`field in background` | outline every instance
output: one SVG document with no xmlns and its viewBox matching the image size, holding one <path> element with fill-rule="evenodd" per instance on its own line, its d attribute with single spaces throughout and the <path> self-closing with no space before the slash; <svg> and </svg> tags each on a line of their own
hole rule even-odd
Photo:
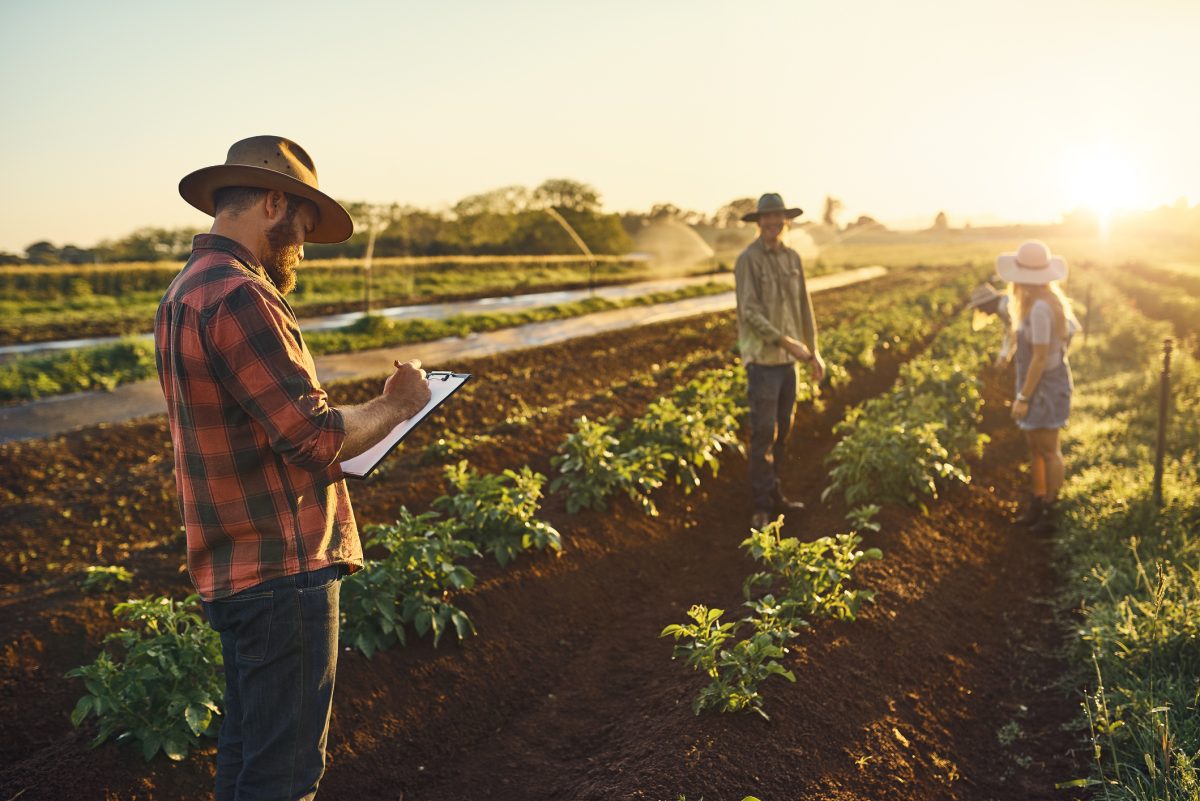
<svg viewBox="0 0 1200 801">
<path fill-rule="evenodd" d="M 496 798 L 643 797 L 789 797 L 839 786 L 846 798 L 989 797 L 1007 801 L 1049 796 L 1056 781 L 1080 788 L 1106 781 L 1103 798 L 1127 801 L 1178 796 L 1197 784 L 1194 685 L 1200 584 L 1196 580 L 1196 364 L 1183 346 L 1175 364 L 1176 396 L 1167 459 L 1167 509 L 1158 513 L 1148 494 L 1160 344 L 1165 335 L 1194 336 L 1200 269 L 1184 247 L 1042 237 L 1073 265 L 1069 289 L 1091 331 L 1073 347 L 1078 403 L 1065 441 L 1069 476 L 1061 537 L 1053 543 L 1035 539 L 1009 521 L 1024 483 L 1025 447 L 1008 416 L 1012 369 L 962 367 L 983 397 L 981 431 L 992 438 L 969 483 L 936 481 L 938 494 L 913 509 L 877 494 L 883 531 L 861 531 L 885 556 L 861 572 L 862 588 L 878 593 L 857 622 L 818 623 L 779 660 L 799 681 L 764 685 L 771 723 L 747 716 L 693 716 L 689 707 L 698 685 L 656 634 L 696 602 L 718 603 L 736 618 L 747 563 L 736 547 L 746 528 L 745 461 L 727 449 L 702 484 L 665 482 L 655 518 L 618 492 L 608 508 L 575 512 L 550 484 L 542 513 L 566 543 L 562 555 L 527 555 L 502 568 L 475 554 L 466 561 L 479 583 L 437 596 L 468 612 L 480 634 L 436 649 L 422 639 L 368 658 L 347 651 L 340 670 L 336 712 L 328 788 L 365 798 L 400 790 L 424 797 L 462 797 L 469 787 L 494 786 Z M 84 690 L 62 673 L 95 657 L 117 624 L 108 612 L 117 599 L 186 592 L 168 438 L 161 417 L 0 448 L 8 473 L 0 529 L 14 541 L 4 562 L 10 637 L 1 674 L 8 699 L 39 698 L 39 702 L 2 704 L 12 767 L 0 771 L 1 797 L 62 798 L 57 782 L 89 775 L 92 786 L 131 798 L 201 798 L 208 791 L 212 743 L 175 765 L 112 744 L 90 752 L 65 715 Z M 444 467 L 461 459 L 486 472 L 525 464 L 550 477 L 580 417 L 600 423 L 680 409 L 659 400 L 711 369 L 731 366 L 732 312 L 645 327 L 633 349 L 623 333 L 476 360 L 477 383 L 393 458 L 392 470 L 353 489 L 362 521 L 393 520 L 401 503 L 419 512 L 436 505 Z M 889 425 L 876 402 L 924 351 L 945 363 L 933 337 L 944 321 L 961 333 L 970 323 L 954 311 L 996 258 L 1033 234 L 1008 237 L 863 234 L 830 244 L 808 262 L 813 273 L 873 263 L 895 267 L 884 280 L 816 298 L 824 349 L 840 377 L 816 405 L 806 398 L 798 414 L 799 454 L 784 467 L 786 485 L 810 505 L 808 517 L 788 523 L 803 540 L 844 530 L 848 503 L 821 497 L 831 473 L 824 459 L 844 432 L 881 437 L 919 428 Z M 91 588 L 89 569 L 128 569 L 127 587 Z M 345 403 L 366 400 L 375 389 L 357 381 L 332 388 Z M 879 311 L 917 324 L 916 333 L 889 336 Z M 406 759 L 383 758 L 399 743 Z M 621 443 L 595 441 L 604 455 Z M 955 300 L 927 307 L 942 292 Z M 95 476 L 98 458 L 113 469 Z"/>
<path fill-rule="evenodd" d="M 149 332 L 158 300 L 183 264 L 171 262 L 77 266 L 0 266 L 0 345 Z M 370 296 L 373 307 L 521 293 L 650 279 L 673 273 L 643 258 L 597 256 L 526 257 L 387 258 L 375 260 L 370 271 Z M 367 285 L 361 261 L 337 260 L 304 262 L 299 270 L 296 290 L 288 299 L 301 317 L 363 309 Z M 707 265 L 677 269 L 674 274 L 703 271 Z"/>
</svg>

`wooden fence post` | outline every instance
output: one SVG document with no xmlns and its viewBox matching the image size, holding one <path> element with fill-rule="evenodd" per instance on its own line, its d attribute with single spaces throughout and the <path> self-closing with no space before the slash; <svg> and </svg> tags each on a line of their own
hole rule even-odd
<svg viewBox="0 0 1200 801">
<path fill-rule="evenodd" d="M 1170 359 L 1173 341 L 1168 337 L 1163 340 L 1163 361 L 1161 373 L 1157 441 L 1153 485 L 1153 499 L 1156 506 L 1161 508 L 1163 504 L 1162 489 L 1168 409 L 1169 405 Z"/>
</svg>

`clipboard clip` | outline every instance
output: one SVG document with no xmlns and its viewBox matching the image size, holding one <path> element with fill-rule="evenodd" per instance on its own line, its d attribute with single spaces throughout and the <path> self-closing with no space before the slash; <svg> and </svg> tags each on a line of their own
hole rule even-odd
<svg viewBox="0 0 1200 801">
<path fill-rule="evenodd" d="M 450 371 L 428 371 L 426 374 L 426 380 L 436 380 L 447 381 L 457 376 L 456 374 Z"/>
</svg>

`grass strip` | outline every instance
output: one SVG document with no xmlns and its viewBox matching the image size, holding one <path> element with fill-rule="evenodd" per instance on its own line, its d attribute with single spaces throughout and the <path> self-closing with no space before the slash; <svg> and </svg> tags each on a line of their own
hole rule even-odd
<svg viewBox="0 0 1200 801">
<path fill-rule="evenodd" d="M 1170 331 L 1169 325 L 1148 320 L 1111 292 L 1095 300 L 1106 303 L 1105 328 L 1071 356 L 1076 380 L 1071 423 L 1064 436 L 1068 476 L 1062 495 L 1063 519 L 1054 547 L 1068 582 L 1061 601 L 1064 613 L 1077 615 L 1071 652 L 1079 674 L 1075 680 L 1087 689 L 1082 706 L 1092 746 L 1091 775 L 1062 783 L 1067 787 L 1095 787 L 1096 797 L 1121 801 L 1200 798 L 1200 717 L 1197 713 L 1200 665 L 1200 365 L 1187 351 L 1175 351 L 1172 364 L 1172 399 L 1164 476 L 1164 507 L 1159 510 L 1152 498 L 1153 459 L 1156 439 L 1162 340 Z"/>
<path fill-rule="evenodd" d="M 428 341 L 519 326 L 529 323 L 572 318 L 601 311 L 657 304 L 731 291 L 729 284 L 710 282 L 702 284 L 620 300 L 596 298 L 515 312 L 455 316 L 443 320 L 417 319 L 397 321 L 375 316 L 364 317 L 344 329 L 306 334 L 305 341 L 316 355 L 352 352 Z M 0 365 L 0 403 L 13 403 L 81 391 L 112 390 L 115 386 L 156 377 L 154 345 L 146 340 L 130 338 L 117 343 L 54 353 L 14 358 Z"/>
</svg>

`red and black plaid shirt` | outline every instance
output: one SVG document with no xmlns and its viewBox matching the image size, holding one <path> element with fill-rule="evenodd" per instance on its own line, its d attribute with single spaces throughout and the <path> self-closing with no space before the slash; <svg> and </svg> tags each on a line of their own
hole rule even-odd
<svg viewBox="0 0 1200 801">
<path fill-rule="evenodd" d="M 175 451 L 175 471 L 187 540 L 189 573 L 197 590 L 206 601 L 225 597 L 270 579 L 343 563 L 361 567 L 362 550 L 348 494 L 338 463 L 346 432 L 341 413 L 330 407 L 292 309 L 267 278 L 264 269 L 248 250 L 229 238 L 210 234 L 195 236 L 191 258 L 163 296 L 155 321 L 156 359 Z"/>
</svg>

